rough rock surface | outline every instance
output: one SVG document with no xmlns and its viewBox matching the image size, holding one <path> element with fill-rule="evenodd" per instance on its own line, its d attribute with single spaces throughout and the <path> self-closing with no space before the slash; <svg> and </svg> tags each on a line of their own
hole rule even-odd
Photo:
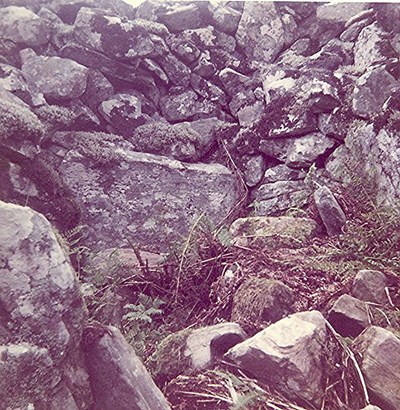
<svg viewBox="0 0 400 410">
<path fill-rule="evenodd" d="M 388 330 L 376 326 L 372 326 L 358 337 L 354 342 L 353 346 L 360 355 L 361 362 L 360 365 L 369 391 L 373 399 L 373 403 L 385 409 L 394 410 L 400 407 L 400 386 L 396 376 L 400 371 L 400 339 Z"/>
<path fill-rule="evenodd" d="M 329 236 L 334 236 L 340 234 L 346 222 L 346 217 L 342 209 L 331 191 L 328 187 L 324 186 L 317 189 L 314 193 L 314 199 L 319 213 L 327 231 Z"/>
<path fill-rule="evenodd" d="M 93 140 L 91 136 L 75 134 L 71 137 L 83 145 L 87 139 L 86 148 L 69 151 L 58 168 L 65 182 L 85 209 L 82 216 L 82 221 L 88 228 L 88 243 L 97 249 L 126 245 L 128 239 L 150 249 L 166 251 L 173 240 L 181 240 L 187 235 L 189 227 L 204 211 L 213 222 L 221 221 L 229 212 L 236 202 L 236 186 L 234 177 L 228 169 L 218 164 L 187 164 L 154 155 L 134 152 L 128 145 L 123 145 L 123 150 L 114 142 L 108 142 L 98 138 Z"/>
<path fill-rule="evenodd" d="M 338 333 L 345 337 L 356 337 L 369 325 L 369 321 L 367 307 L 365 302 L 346 294 L 344 294 L 335 302 L 328 316 L 330 322 Z"/>
<path fill-rule="evenodd" d="M 235 346 L 227 352 L 226 357 L 262 382 L 273 386 L 283 394 L 296 399 L 301 398 L 316 404 L 320 403 L 322 395 L 324 346 L 326 342 L 327 333 L 323 316 L 317 311 L 296 313 L 271 325 L 251 338 Z M 264 369 L 269 369 L 268 373 Z"/>
<path fill-rule="evenodd" d="M 91 394 L 84 362 L 79 352 L 79 347 L 86 314 L 75 273 L 66 258 L 52 230 L 49 222 L 41 215 L 29 208 L 0 202 L 1 231 L 0 238 L 1 245 L 0 258 L 1 263 L 0 298 L 2 309 L 0 317 L 0 369 L 1 401 L 5 408 L 26 407 L 30 402 L 39 408 L 55 407 L 73 409 L 88 409 L 91 403 Z"/>
<path fill-rule="evenodd" d="M 141 410 L 169 410 L 170 406 L 135 353 L 132 347 L 125 339 L 118 329 L 110 326 L 93 325 L 85 328 L 84 335 L 84 343 L 85 355 L 93 391 L 94 401 L 96 408 L 105 410 L 111 408 Z"/>
<path fill-rule="evenodd" d="M 385 274 L 379 271 L 373 270 L 360 270 L 354 278 L 351 292 L 353 296 L 359 299 L 364 301 L 377 303 L 382 304 L 386 304 L 388 300 L 385 289 L 388 284 L 388 280 Z"/>
</svg>

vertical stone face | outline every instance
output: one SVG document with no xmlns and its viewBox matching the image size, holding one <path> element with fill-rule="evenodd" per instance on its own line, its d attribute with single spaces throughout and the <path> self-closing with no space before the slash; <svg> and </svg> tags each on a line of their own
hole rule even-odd
<svg viewBox="0 0 400 410">
<path fill-rule="evenodd" d="M 96 409 L 103 410 L 115 409 L 126 410 L 169 410 L 170 406 L 156 385 L 128 342 L 124 338 L 117 328 L 111 327 L 92 326 L 85 329 L 85 339 L 86 358 L 91 378 Z"/>
<path fill-rule="evenodd" d="M 74 272 L 58 243 L 49 223 L 44 217 L 29 208 L 0 202 L 0 282 L 0 382 L 0 400 L 7 407 L 23 406 L 32 403 L 41 407 L 53 402 L 59 404 L 60 408 L 74 408 L 87 409 L 90 404 L 90 390 L 83 362 L 79 356 L 79 347 L 83 325 L 86 318 L 86 312 Z"/>
<path fill-rule="evenodd" d="M 202 213 L 214 223 L 218 223 L 230 212 L 236 201 L 236 185 L 235 178 L 227 168 L 217 164 L 188 164 L 153 155 L 118 149 L 114 146 L 107 151 L 104 147 L 99 149 L 103 158 L 86 158 L 74 150 L 65 157 L 60 169 L 62 177 L 84 209 L 82 222 L 87 226 L 87 243 L 95 249 L 126 246 L 129 240 L 149 250 L 165 251 L 177 241 L 182 241 L 188 233 L 190 227 Z"/>
</svg>

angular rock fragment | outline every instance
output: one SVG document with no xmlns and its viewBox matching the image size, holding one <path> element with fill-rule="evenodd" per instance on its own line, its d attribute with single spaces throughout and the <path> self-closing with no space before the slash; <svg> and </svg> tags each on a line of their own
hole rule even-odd
<svg viewBox="0 0 400 410">
<path fill-rule="evenodd" d="M 355 277 L 353 283 L 351 292 L 353 296 L 359 299 L 364 301 L 382 304 L 386 304 L 388 300 L 385 289 L 388 284 L 388 280 L 385 274 L 379 271 L 373 270 L 360 270 Z"/>
<path fill-rule="evenodd" d="M 263 178 L 266 167 L 266 161 L 263 155 L 256 155 L 252 156 L 243 156 L 243 176 L 247 186 L 252 187 L 256 186 Z"/>
<path fill-rule="evenodd" d="M 338 333 L 345 337 L 357 337 L 369 324 L 367 308 L 365 302 L 346 294 L 344 294 L 336 301 L 329 313 L 328 319 L 329 321 Z"/>
<path fill-rule="evenodd" d="M 324 186 L 317 189 L 314 193 L 314 200 L 317 207 L 319 213 L 327 231 L 329 236 L 334 236 L 340 234 L 346 222 L 346 217 L 342 209 L 331 191 L 328 187 Z"/>
<path fill-rule="evenodd" d="M 361 370 L 365 378 L 366 384 L 374 404 L 379 405 L 382 409 L 393 410 L 400 408 L 400 383 L 397 376 L 400 372 L 400 339 L 388 330 L 373 326 L 364 332 L 354 341 L 353 346 L 355 350 L 360 356 L 360 364 Z"/>
<path fill-rule="evenodd" d="M 86 361 L 88 366 L 88 371 L 90 375 L 95 405 L 100 410 L 107 410 L 111 408 L 140 410 L 169 410 L 170 406 L 135 353 L 132 347 L 124 338 L 118 329 L 110 326 L 93 325 L 85 327 L 84 336 L 84 345 Z"/>
<path fill-rule="evenodd" d="M 318 406 L 321 401 L 324 380 L 323 369 L 325 352 L 324 348 L 327 338 L 327 332 L 324 319 L 321 313 L 314 311 L 296 313 L 271 325 L 251 338 L 235 346 L 227 352 L 226 357 L 242 369 L 255 377 L 261 382 L 274 387 L 284 395 L 293 399 L 304 399 Z"/>
</svg>

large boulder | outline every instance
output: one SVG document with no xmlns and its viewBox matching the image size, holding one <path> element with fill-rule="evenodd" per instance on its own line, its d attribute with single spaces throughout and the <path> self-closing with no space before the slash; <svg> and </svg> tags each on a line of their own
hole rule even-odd
<svg viewBox="0 0 400 410">
<path fill-rule="evenodd" d="M 85 356 L 91 380 L 95 405 L 95 409 L 106 410 L 113 408 L 131 410 L 169 410 L 170 406 L 135 353 L 132 347 L 124 338 L 118 329 L 110 326 L 93 325 L 85 327 L 84 341 Z"/>
<path fill-rule="evenodd" d="M 31 49 L 26 49 L 21 52 L 21 58 L 23 62 L 22 67 L 22 71 L 26 77 L 27 83 L 37 87 L 47 99 L 61 101 L 72 100 L 81 96 L 85 92 L 88 73 L 88 68 L 72 60 L 64 58 L 56 57 L 38 56 Z"/>
<path fill-rule="evenodd" d="M 360 367 L 365 379 L 366 384 L 374 403 L 386 410 L 395 410 L 400 408 L 400 382 L 397 376 L 400 374 L 400 339 L 394 334 L 388 330 L 376 326 L 372 326 L 358 337 L 354 342 L 353 346 L 360 358 Z"/>
<path fill-rule="evenodd" d="M 324 349 L 327 339 L 327 332 L 324 319 L 321 313 L 314 311 L 296 313 L 273 324 L 249 339 L 235 346 L 227 352 L 226 357 L 242 369 L 258 379 L 262 383 L 273 387 L 289 398 L 297 400 L 301 398 L 319 407 L 323 393 L 324 374 L 323 370 L 325 353 Z"/>
<path fill-rule="evenodd" d="M 29 47 L 36 47 L 45 45 L 50 40 L 50 27 L 47 21 L 41 18 L 33 12 L 24 7 L 8 6 L 10 7 L 0 8 L 0 19 L 1 23 L 0 32 L 0 37 L 4 39 L 8 39 L 16 43 Z"/>
<path fill-rule="evenodd" d="M 50 223 L 40 214 L 29 208 L 0 202 L 0 220 L 2 228 L 0 235 L 1 248 L 0 253 L 0 303 L 2 307 L 0 317 L 0 400 L 3 408 L 26 408 L 30 402 L 37 408 L 89 409 L 91 403 L 91 394 L 83 358 L 80 354 L 80 344 L 86 313 L 76 276 L 53 232 Z"/>
<path fill-rule="evenodd" d="M 82 221 L 88 228 L 88 244 L 97 248 L 123 247 L 129 240 L 154 250 L 165 250 L 176 241 L 185 237 L 191 224 L 203 213 L 215 223 L 223 219 L 235 204 L 236 198 L 236 181 L 231 172 L 220 164 L 188 164 L 154 155 L 134 152 L 131 144 L 116 136 L 91 133 L 71 133 L 67 135 L 55 136 L 52 140 L 70 149 L 59 166 L 59 171 L 66 184 L 75 195 L 83 210 Z"/>
</svg>

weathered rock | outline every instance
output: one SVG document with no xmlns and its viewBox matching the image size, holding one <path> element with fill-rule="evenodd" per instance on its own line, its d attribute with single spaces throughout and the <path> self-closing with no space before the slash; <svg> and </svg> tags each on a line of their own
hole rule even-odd
<svg viewBox="0 0 400 410">
<path fill-rule="evenodd" d="M 384 62 L 391 57 L 395 57 L 395 53 L 390 44 L 386 34 L 382 28 L 378 26 L 376 22 L 364 28 L 363 28 L 358 37 L 354 47 L 354 65 L 356 70 L 361 73 L 376 63 Z"/>
<path fill-rule="evenodd" d="M 198 28 L 202 26 L 203 15 L 203 11 L 201 9 L 196 3 L 192 3 L 187 5 L 177 3 L 171 5 L 168 9 L 159 16 L 159 20 L 166 25 L 168 29 L 172 32 L 179 32 L 188 29 L 194 29 Z"/>
<path fill-rule="evenodd" d="M 236 201 L 235 178 L 224 166 L 213 164 L 185 164 L 154 155 L 134 152 L 130 143 L 111 135 L 88 133 L 71 133 L 58 138 L 60 143 L 73 148 L 64 158 L 59 168 L 64 181 L 70 188 L 83 208 L 82 222 L 88 227 L 88 242 L 95 250 L 112 247 L 123 247 L 128 239 L 150 250 L 166 250 L 174 241 L 186 236 L 189 226 L 204 211 L 212 221 L 216 222 L 225 217 Z"/>
<path fill-rule="evenodd" d="M 238 109 L 232 109 L 232 103 L 230 106 L 232 114 L 236 114 L 238 118 L 239 124 L 243 127 L 247 127 L 252 125 L 260 121 L 264 112 L 265 105 L 263 101 L 257 100 L 252 104 L 247 104 L 243 107 Z M 246 96 L 244 102 L 248 101 Z"/>
<path fill-rule="evenodd" d="M 239 323 L 244 326 L 259 330 L 265 327 L 265 325 L 276 322 L 293 312 L 293 306 L 294 296 L 292 291 L 289 287 L 278 281 L 264 278 L 252 277 L 246 280 L 238 289 L 235 293 L 232 307 L 231 320 Z"/>
<path fill-rule="evenodd" d="M 210 7 L 212 7 L 212 17 L 213 25 L 219 30 L 228 34 L 234 35 L 238 27 L 241 17 L 241 13 L 228 5 L 219 4 L 215 5 L 211 4 Z"/>
<path fill-rule="evenodd" d="M 372 326 L 358 337 L 354 342 L 354 348 L 360 355 L 360 366 L 366 382 L 369 391 L 373 399 L 373 403 L 379 405 L 382 409 L 395 410 L 399 408 L 400 404 L 400 384 L 397 376 L 400 372 L 400 340 L 391 332 L 380 327 Z"/>
<path fill-rule="evenodd" d="M 176 122 L 192 119 L 196 119 L 213 117 L 217 115 L 218 111 L 217 105 L 213 102 L 201 99 L 194 91 L 190 90 L 180 94 L 174 95 L 169 95 L 161 98 L 160 101 L 162 112 L 167 121 Z"/>
<path fill-rule="evenodd" d="M 266 2 L 246 2 L 244 6 L 243 12 L 236 34 L 236 38 L 238 45 L 242 48 L 248 59 L 268 63 L 274 60 L 277 55 L 284 45 L 284 35 L 285 33 L 284 26 L 274 3 Z"/>
<path fill-rule="evenodd" d="M 298 170 L 290 168 L 283 164 L 280 164 L 273 167 L 269 168 L 265 171 L 262 183 L 270 183 L 280 181 L 292 181 L 301 180 L 305 178 L 306 174 L 304 170 Z"/>
<path fill-rule="evenodd" d="M 298 313 L 283 319 L 271 325 L 251 338 L 235 346 L 227 352 L 226 357 L 242 369 L 255 377 L 263 383 L 274 387 L 287 397 L 295 399 L 304 399 L 318 406 L 321 400 L 323 390 L 324 374 L 323 376 L 324 347 L 327 337 L 327 333 L 323 316 L 316 311 Z"/>
<path fill-rule="evenodd" d="M 98 108 L 101 103 L 106 100 L 114 94 L 114 87 L 104 75 L 98 70 L 94 69 L 95 70 L 89 70 L 87 80 L 87 85 L 84 93 L 81 97 L 82 101 L 95 112 L 98 112 Z"/>
<path fill-rule="evenodd" d="M 317 207 L 319 213 L 327 231 L 329 236 L 333 236 L 338 235 L 342 233 L 342 229 L 346 222 L 346 217 L 342 209 L 331 191 L 328 187 L 324 186 L 317 189 L 314 193 L 314 200 Z"/>
<path fill-rule="evenodd" d="M 218 119 L 212 118 L 198 121 L 179 123 L 171 125 L 163 122 L 154 122 L 137 128 L 129 140 L 133 145 L 135 150 L 159 155 L 163 155 L 183 161 L 191 162 L 195 162 L 204 156 L 210 148 L 215 139 L 215 131 L 219 124 Z"/>
<path fill-rule="evenodd" d="M 381 408 L 374 405 L 369 405 L 364 408 L 360 410 L 382 410 Z"/>
<path fill-rule="evenodd" d="M 385 103 L 392 94 L 398 87 L 398 83 L 394 77 L 386 71 L 384 67 L 379 67 L 368 71 L 357 80 L 353 94 L 352 107 L 355 114 L 364 118 L 370 118 L 383 110 Z"/>
<path fill-rule="evenodd" d="M 84 66 L 72 60 L 58 57 L 52 57 L 38 56 L 31 50 L 26 49 L 21 52 L 21 58 L 23 62 L 22 67 L 22 71 L 26 78 L 28 85 L 36 86 L 42 92 L 46 99 L 61 101 L 72 100 L 81 96 L 85 92 L 88 73 L 88 69 Z"/>
<path fill-rule="evenodd" d="M 347 294 L 344 294 L 337 300 L 329 312 L 328 320 L 339 334 L 345 337 L 357 337 L 369 324 L 368 315 L 366 303 Z"/>
<path fill-rule="evenodd" d="M 317 19 L 321 19 L 330 21 L 332 23 L 342 23 L 344 27 L 344 25 L 347 21 L 366 9 L 368 3 L 359 2 L 359 3 L 332 4 L 324 4 L 320 6 L 316 9 L 316 15 Z"/>
<path fill-rule="evenodd" d="M 90 406 L 91 396 L 88 378 L 83 360 L 79 355 L 79 346 L 86 313 L 74 271 L 65 256 L 51 228 L 50 224 L 43 216 L 29 208 L 0 202 L 1 235 L 0 268 L 1 273 L 0 300 L 2 307 L 0 322 L 0 383 L 1 387 L 0 398 L 5 408 L 26 407 L 30 402 L 41 408 L 55 406 L 61 408 L 86 409 Z"/>
<path fill-rule="evenodd" d="M 320 132 L 325 135 L 339 141 L 344 141 L 345 138 L 350 125 L 354 118 L 352 114 L 351 110 L 343 107 L 342 109 L 335 110 L 331 113 L 323 113 L 319 114 L 318 119 L 318 127 Z"/>
<path fill-rule="evenodd" d="M 39 119 L 30 109 L 30 107 L 21 100 L 12 94 L 0 88 L 0 140 L 4 140 L 7 139 L 11 141 L 18 140 L 30 140 L 36 143 L 38 143 L 44 132 L 44 127 Z"/>
<path fill-rule="evenodd" d="M 85 46 L 101 52 L 109 57 L 119 59 L 131 60 L 135 61 L 140 57 L 153 57 L 166 54 L 168 50 L 160 35 L 168 34 L 168 30 L 163 25 L 142 21 L 144 20 L 124 21 L 118 17 L 105 15 L 105 12 L 98 9 L 90 9 L 83 6 L 79 11 L 74 24 L 74 33 L 76 41 Z"/>
<path fill-rule="evenodd" d="M 24 7 L 8 6 L 10 7 L 0 8 L 0 19 L 1 23 L 0 32 L 0 37 L 28 47 L 36 47 L 45 45 L 50 40 L 50 29 L 47 22 L 31 11 Z"/>
<path fill-rule="evenodd" d="M 233 97 L 239 92 L 251 85 L 252 81 L 250 77 L 244 75 L 230 68 L 226 68 L 220 71 L 218 76 L 224 87 L 227 94 Z"/>
<path fill-rule="evenodd" d="M 185 64 L 179 61 L 174 55 L 170 54 L 159 60 L 161 66 L 167 75 L 172 84 L 179 86 L 185 87 L 185 88 L 189 85 L 191 72 L 189 68 Z"/>
<path fill-rule="evenodd" d="M 240 218 L 234 221 L 230 228 L 230 232 L 233 238 L 233 243 L 248 244 L 242 242 L 255 238 L 260 240 L 264 243 L 266 243 L 273 247 L 275 242 L 277 246 L 293 244 L 303 244 L 314 236 L 317 229 L 316 221 L 306 218 L 300 218 L 294 217 L 282 216 L 280 217 L 252 217 Z"/>
<path fill-rule="evenodd" d="M 166 410 L 171 408 L 162 393 L 154 383 L 144 366 L 136 355 L 132 347 L 124 338 L 118 329 L 110 326 L 93 325 L 85 327 L 84 334 L 84 345 L 86 361 L 91 379 L 91 384 L 96 408 L 105 410 L 111 408 L 141 410 Z"/>
<path fill-rule="evenodd" d="M 388 284 L 388 280 L 385 274 L 379 271 L 373 270 L 362 270 L 357 273 L 354 279 L 351 292 L 353 296 L 359 299 L 364 301 L 377 303 L 382 304 L 386 304 L 388 300 L 385 289 Z"/>
<path fill-rule="evenodd" d="M 18 97 L 26 103 L 32 106 L 38 106 L 46 103 L 46 102 L 41 93 L 39 93 L 36 87 L 28 86 L 23 75 L 21 71 L 14 67 L 10 65 L 0 64 L 0 87 L 12 93 Z"/>
<path fill-rule="evenodd" d="M 123 93 L 125 94 L 116 94 L 110 97 L 99 105 L 99 112 L 108 123 L 115 129 L 116 129 L 118 134 L 125 136 L 130 136 L 137 127 L 142 125 L 146 122 L 146 118 L 142 114 L 141 102 L 137 97 L 131 94 Z"/>
<path fill-rule="evenodd" d="M 224 92 L 217 86 L 209 81 L 205 80 L 205 79 L 198 75 L 193 73 L 190 78 L 190 84 L 197 94 L 202 97 L 213 102 L 218 102 L 220 105 L 225 106 L 227 101 L 226 100 L 226 96 Z"/>
<path fill-rule="evenodd" d="M 362 20 L 356 21 L 350 25 L 342 32 L 339 39 L 345 42 L 355 42 L 360 34 L 361 30 L 370 25 L 373 21 L 373 15 L 369 16 L 368 16 Z"/>
<path fill-rule="evenodd" d="M 199 49 L 191 40 L 187 40 L 177 36 L 173 35 L 167 37 L 166 41 L 172 52 L 176 54 L 185 64 L 192 64 L 196 62 L 202 52 Z"/>
<path fill-rule="evenodd" d="M 309 197 L 311 193 L 308 186 L 302 181 L 278 181 L 276 182 L 261 184 L 254 193 L 254 200 L 253 205 L 257 216 L 277 215 L 292 208 L 300 208 L 307 204 Z"/>
<path fill-rule="evenodd" d="M 186 341 L 186 348 L 184 353 L 190 360 L 192 368 L 198 370 L 205 369 L 210 366 L 215 358 L 221 356 L 225 353 L 232 347 L 245 339 L 245 334 L 239 325 L 235 323 L 221 323 L 216 325 L 200 328 L 192 331 Z"/>
<path fill-rule="evenodd" d="M 242 165 L 243 172 L 243 176 L 247 186 L 252 187 L 256 186 L 263 178 L 266 167 L 266 161 L 263 155 L 256 155 L 254 156 L 243 156 L 243 167 Z"/>
</svg>

